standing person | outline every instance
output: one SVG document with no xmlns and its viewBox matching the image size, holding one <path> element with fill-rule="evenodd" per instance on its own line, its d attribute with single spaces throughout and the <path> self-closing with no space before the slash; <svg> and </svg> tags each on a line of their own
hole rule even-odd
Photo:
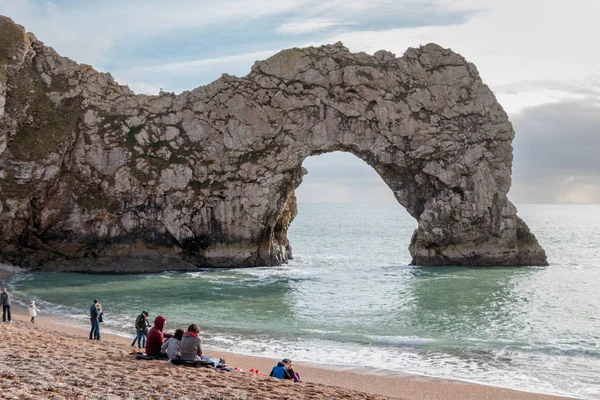
<svg viewBox="0 0 600 400">
<path fill-rule="evenodd" d="M 28 311 L 29 315 L 31 318 L 30 322 L 33 323 L 34 323 L 35 317 L 37 316 L 37 312 L 40 310 L 36 307 L 34 300 L 30 300 L 28 304 Z"/>
<path fill-rule="evenodd" d="M 136 342 L 137 340 L 137 348 L 146 348 L 146 339 L 150 325 L 147 319 L 149 315 L 148 311 L 143 311 L 136 319 L 135 325 L 136 329 L 136 336 L 132 342 L 131 347 L 135 347 Z"/>
<path fill-rule="evenodd" d="M 100 332 L 99 319 L 98 321 L 99 315 L 97 304 L 100 302 L 95 298 L 92 305 L 90 308 L 91 332 L 90 330 L 89 340 L 100 340 Z"/>
<path fill-rule="evenodd" d="M 166 354 L 161 354 L 161 348 L 164 343 L 164 338 L 170 338 L 174 335 L 167 333 L 163 333 L 163 330 L 166 325 L 167 319 L 163 315 L 158 315 L 154 321 L 154 326 L 150 330 L 147 337 L 146 352 L 147 355 L 158 358 L 166 358 Z"/>
<path fill-rule="evenodd" d="M 198 361 L 202 355 L 201 342 L 199 335 L 199 328 L 197 324 L 191 324 L 181 340 L 179 351 L 181 356 L 181 360 L 192 361 Z"/>
<path fill-rule="evenodd" d="M 96 305 L 96 307 L 98 311 L 98 320 L 99 322 L 103 322 L 103 310 L 102 306 L 100 302 L 99 301 Z"/>
<path fill-rule="evenodd" d="M 10 297 L 7 291 L 7 287 L 3 287 L 2 292 L 0 295 L 0 304 L 2 305 L 3 313 L 3 322 L 7 322 L 7 316 L 8 318 L 8 322 L 11 322 L 10 300 Z"/>
</svg>

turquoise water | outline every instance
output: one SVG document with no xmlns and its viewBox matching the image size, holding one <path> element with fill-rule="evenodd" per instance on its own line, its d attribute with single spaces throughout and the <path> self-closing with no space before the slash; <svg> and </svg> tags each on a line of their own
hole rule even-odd
<svg viewBox="0 0 600 400">
<path fill-rule="evenodd" d="M 416 223 L 400 206 L 300 204 L 299 215 L 288 232 L 296 259 L 282 267 L 126 276 L 99 276 L 76 274 L 39 273 L 14 276 L 8 285 L 20 300 L 36 299 L 42 310 L 86 323 L 90 300 L 98 297 L 105 307 L 105 329 L 133 335 L 133 321 L 142 309 L 168 317 L 168 330 L 199 322 L 205 344 L 214 348 L 242 353 L 345 366 L 362 366 L 460 379 L 539 392 L 600 399 L 600 263 L 597 258 L 600 245 L 600 205 L 520 205 L 519 212 L 546 249 L 551 266 L 546 268 L 430 268 L 408 266 L 410 258 L 407 248 Z"/>
</svg>

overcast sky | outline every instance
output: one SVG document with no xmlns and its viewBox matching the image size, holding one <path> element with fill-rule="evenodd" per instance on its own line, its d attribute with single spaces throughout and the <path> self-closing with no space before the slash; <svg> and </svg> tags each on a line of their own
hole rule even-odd
<svg viewBox="0 0 600 400">
<path fill-rule="evenodd" d="M 452 49 L 475 63 L 483 79 L 491 88 L 509 115 L 517 133 L 514 143 L 513 187 L 509 196 L 515 203 L 600 202 L 600 54 L 595 43 L 600 36 L 600 0 L 543 1 L 545 0 L 251 0 L 181 1 L 123 0 L 85 1 L 0 0 L 0 14 L 9 16 L 63 55 L 107 72 L 139 93 L 156 93 L 160 90 L 179 92 L 214 81 L 224 72 L 240 76 L 247 74 L 255 60 L 264 59 L 284 48 L 331 43 L 341 40 L 351 51 L 372 53 L 382 48 L 401 55 L 407 48 L 433 42 Z M 335 153 L 306 159 L 305 167 L 310 171 L 298 191 L 299 200 L 305 202 L 394 202 L 391 192 L 372 169 L 351 154 Z"/>
</svg>

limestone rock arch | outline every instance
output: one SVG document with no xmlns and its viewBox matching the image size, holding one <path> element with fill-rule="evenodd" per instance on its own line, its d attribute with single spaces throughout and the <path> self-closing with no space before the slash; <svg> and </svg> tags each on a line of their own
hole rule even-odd
<svg viewBox="0 0 600 400">
<path fill-rule="evenodd" d="M 351 152 L 374 168 L 419 225 L 409 245 L 414 265 L 546 265 L 546 255 L 506 196 L 511 183 L 513 129 L 505 113 L 474 67 L 457 53 L 434 44 L 408 49 L 401 58 L 383 50 L 372 55 L 351 53 L 341 44 L 285 50 L 264 61 L 256 62 L 247 76 L 240 78 L 225 74 L 215 82 L 181 94 L 137 95 L 107 74 L 64 58 L 7 18 L 0 17 L 0 211 L 0 258 L 10 263 L 52 269 L 115 272 L 132 272 L 212 266 L 250 266 L 283 264 L 292 256 L 286 230 L 296 214 L 294 190 L 303 181 L 302 161 L 309 156 L 338 150 Z"/>
</svg>

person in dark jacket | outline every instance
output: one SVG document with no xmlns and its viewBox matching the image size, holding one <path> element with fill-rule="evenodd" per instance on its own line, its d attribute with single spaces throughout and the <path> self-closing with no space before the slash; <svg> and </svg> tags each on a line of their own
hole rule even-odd
<svg viewBox="0 0 600 400">
<path fill-rule="evenodd" d="M 150 325 L 147 319 L 149 315 L 148 311 L 143 311 L 136 319 L 135 325 L 136 329 L 136 336 L 132 342 L 131 347 L 135 347 L 136 342 L 137 340 L 137 347 L 142 348 L 146 348 L 146 339 Z"/>
<path fill-rule="evenodd" d="M 154 326 L 150 330 L 147 337 L 146 350 L 146 354 L 153 357 L 162 358 L 166 358 L 166 354 L 161 353 L 161 347 L 164 343 L 164 338 L 170 338 L 174 335 L 168 333 L 164 333 L 163 331 L 166 324 L 167 320 L 164 316 L 158 315 L 154 321 Z"/>
<path fill-rule="evenodd" d="M 299 382 L 300 378 L 299 374 L 293 370 L 292 360 L 285 358 L 277 364 L 271 371 L 270 376 L 275 378 L 282 379 L 294 380 L 294 382 Z"/>
<path fill-rule="evenodd" d="M 92 305 L 90 308 L 90 313 L 91 329 L 89 337 L 89 340 L 100 340 L 100 329 L 99 322 L 98 317 L 99 319 L 99 312 L 97 306 L 99 301 L 95 298 Z"/>
<path fill-rule="evenodd" d="M 1 294 L 0 295 L 0 304 L 2 305 L 3 313 L 3 322 L 7 322 L 7 318 L 8 318 L 8 322 L 11 322 L 10 300 L 10 298 L 6 287 L 4 287 Z"/>
</svg>

